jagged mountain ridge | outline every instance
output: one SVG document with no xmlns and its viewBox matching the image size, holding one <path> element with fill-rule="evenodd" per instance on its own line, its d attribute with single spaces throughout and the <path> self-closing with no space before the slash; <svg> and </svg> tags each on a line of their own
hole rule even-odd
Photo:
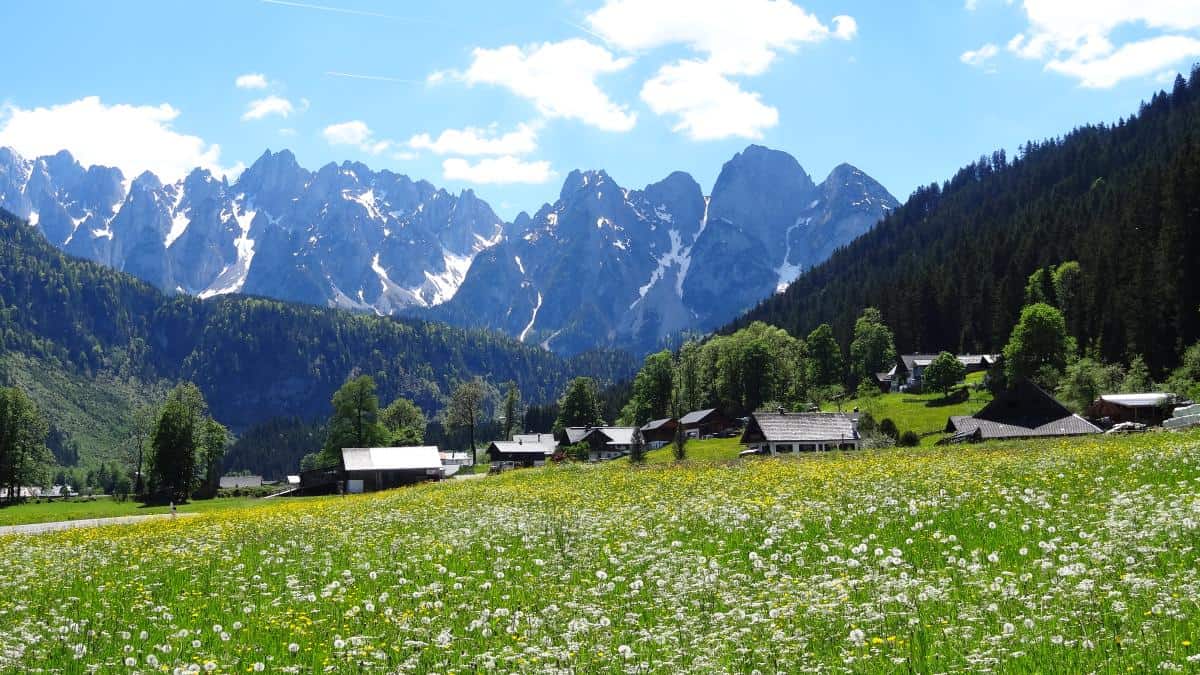
<svg viewBox="0 0 1200 675">
<path fill-rule="evenodd" d="M 314 172 L 301 168 L 290 151 L 266 152 L 232 183 L 199 168 L 174 184 L 164 184 L 148 171 L 127 182 L 118 169 L 93 166 L 86 170 L 66 151 L 28 161 L 10 149 L 0 147 L 0 206 L 37 226 L 50 242 L 67 252 L 133 274 L 165 290 L 206 297 L 235 292 L 390 314 L 404 307 L 436 305 L 452 296 L 476 253 L 498 242 L 504 222 L 469 189 L 455 196 L 430 184 L 387 171 L 374 172 L 361 163 L 329 164 Z"/>
<path fill-rule="evenodd" d="M 455 196 L 428 183 L 356 163 L 328 164 L 314 172 L 302 168 L 290 151 L 266 152 L 232 183 L 199 169 L 170 185 L 147 172 L 129 181 L 116 168 L 82 167 L 67 151 L 30 160 L 0 148 L 0 206 L 35 224 L 52 243 L 67 252 L 131 273 L 163 289 L 205 297 L 242 293 L 385 314 L 409 314 L 463 326 L 491 328 L 567 355 L 598 347 L 621 347 L 641 354 L 682 333 L 715 328 L 778 290 L 872 226 L 898 202 L 881 186 L 856 168 L 841 164 L 818 186 L 789 154 L 752 144 L 725 164 L 709 197 L 687 173 L 677 172 L 640 190 L 625 189 L 603 171 L 571 171 L 556 201 L 506 224 L 469 189 Z"/>
<path fill-rule="evenodd" d="M 752 145 L 725 164 L 708 198 L 692 177 L 679 171 L 639 191 L 622 188 L 604 171 L 570 172 L 557 201 L 514 220 L 503 243 L 479 255 L 454 299 L 420 314 L 453 323 L 493 328 L 562 353 L 572 353 L 599 343 L 645 353 L 684 331 L 709 331 L 786 286 L 799 275 L 868 229 L 898 203 L 881 185 L 853 166 L 841 164 L 818 186 L 788 153 Z"/>
</svg>

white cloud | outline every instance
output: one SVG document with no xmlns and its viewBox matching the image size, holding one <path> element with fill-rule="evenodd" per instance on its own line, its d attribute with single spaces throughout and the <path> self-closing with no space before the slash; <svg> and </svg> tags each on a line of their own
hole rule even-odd
<svg viewBox="0 0 1200 675">
<path fill-rule="evenodd" d="M 1200 3 L 1193 0 L 1094 0 L 1087 2 L 1066 2 L 1062 0 L 1025 0 L 1023 6 L 1030 28 L 1009 40 L 1008 49 L 1021 58 L 1044 61 L 1046 69 L 1076 78 L 1083 87 L 1110 88 L 1125 79 L 1154 74 L 1169 66 L 1200 55 L 1200 41 L 1195 33 L 1200 27 Z M 1137 31 L 1137 37 L 1121 39 L 1133 31 Z"/>
<path fill-rule="evenodd" d="M 599 76 L 624 70 L 633 62 L 631 58 L 616 58 L 608 50 L 580 39 L 570 39 L 556 43 L 544 43 L 523 47 L 509 45 L 494 49 L 475 48 L 472 63 L 465 72 L 438 71 L 429 76 L 428 83 L 435 84 L 450 76 L 471 84 L 490 84 L 504 87 L 519 96 L 530 100 L 544 117 L 572 119 L 609 131 L 627 131 L 636 124 L 636 115 L 628 111 L 626 106 L 614 103 L 596 82 Z"/>
<path fill-rule="evenodd" d="M 449 129 L 442 131 L 435 140 L 427 133 L 415 135 L 408 141 L 408 147 L 420 150 L 428 150 L 439 155 L 451 154 L 472 156 L 483 155 L 521 155 L 530 153 L 537 149 L 537 128 L 535 124 L 522 123 L 515 130 L 502 134 L 496 135 L 494 124 L 485 129 L 470 127 L 462 129 Z"/>
<path fill-rule="evenodd" d="M 702 58 L 685 58 L 663 66 L 641 89 L 641 97 L 656 114 L 677 116 L 678 120 L 673 128 L 695 139 L 716 139 L 732 137 L 760 138 L 764 130 L 778 124 L 778 111 L 762 101 L 758 93 L 746 91 L 731 77 L 759 75 L 767 71 L 780 52 L 795 53 L 803 44 L 820 42 L 831 38 L 849 40 L 857 35 L 857 22 L 850 16 L 838 15 L 827 24 L 788 0 L 610 0 L 586 18 L 589 25 L 607 44 L 635 53 L 673 45 L 684 45 Z"/>
<path fill-rule="evenodd" d="M 7 105 L 0 116 L 0 146 L 10 146 L 24 156 L 31 157 L 55 153 L 66 148 L 85 166 L 94 164 L 119 167 L 128 179 L 148 170 L 164 181 L 173 182 L 185 176 L 196 167 L 207 169 L 218 175 L 234 177 L 241 168 L 221 166 L 219 145 L 208 143 L 198 136 L 183 134 L 172 129 L 172 122 L 181 115 L 179 110 L 166 103 L 156 106 L 141 106 L 124 104 L 106 105 L 96 96 L 54 106 L 27 109 Z"/>
<path fill-rule="evenodd" d="M 383 152 L 394 144 L 389 140 L 376 139 L 372 131 L 365 122 L 358 119 L 328 126 L 323 131 L 323 136 L 330 145 L 346 145 L 353 146 L 366 153 L 375 155 Z"/>
<path fill-rule="evenodd" d="M 658 115 L 673 114 L 680 118 L 673 130 L 684 133 L 694 140 L 712 140 L 732 137 L 761 138 L 763 130 L 776 126 L 778 122 L 778 110 L 762 102 L 759 94 L 745 91 L 736 83 L 725 77 L 705 62 L 686 60 L 662 67 L 644 86 L 640 95 L 650 108 Z"/>
<path fill-rule="evenodd" d="M 288 100 L 278 96 L 271 95 L 251 102 L 242 116 L 242 120 L 259 120 L 273 115 L 286 118 L 295 111 L 293 104 Z"/>
<path fill-rule="evenodd" d="M 975 50 L 964 51 L 960 57 L 961 62 L 968 65 L 978 67 L 984 65 L 998 54 L 999 48 L 994 44 L 988 43 Z"/>
<path fill-rule="evenodd" d="M 443 161 L 443 174 L 445 179 L 484 184 L 509 184 L 516 183 L 539 184 L 547 182 L 555 176 L 548 161 L 536 161 L 526 162 L 512 156 L 504 156 L 492 158 L 484 158 L 473 164 L 462 158 L 449 158 Z"/>
<path fill-rule="evenodd" d="M 964 9 L 967 11 L 975 11 L 978 7 L 978 0 L 964 0 Z"/>
<path fill-rule="evenodd" d="M 242 89 L 263 89 L 267 87 L 268 83 L 265 75 L 258 73 L 248 73 L 238 76 L 235 80 L 235 87 Z"/>
<path fill-rule="evenodd" d="M 849 16 L 836 16 L 832 30 L 813 15 L 787 0 L 610 0 L 586 18 L 593 30 L 610 44 L 628 51 L 642 51 L 680 43 L 706 55 L 713 66 L 725 74 L 760 74 L 768 68 L 778 51 L 794 52 L 801 44 L 820 41 L 830 37 L 849 39 L 857 33 L 857 23 Z"/>
</svg>

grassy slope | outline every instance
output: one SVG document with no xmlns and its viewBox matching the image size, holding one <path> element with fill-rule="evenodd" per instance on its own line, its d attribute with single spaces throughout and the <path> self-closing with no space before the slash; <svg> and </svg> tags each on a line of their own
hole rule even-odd
<svg viewBox="0 0 1200 675">
<path fill-rule="evenodd" d="M 0 647 L 8 670 L 29 666 L 115 670 L 129 657 L 141 668 L 213 663 L 222 672 L 291 668 L 345 672 L 560 671 L 619 673 L 628 665 L 648 672 L 855 671 L 1125 672 L 1167 662 L 1187 670 L 1200 626 L 1200 559 L 1192 513 L 1200 498 L 1200 434 L 1154 434 L 1123 438 L 1099 437 L 936 449 L 892 449 L 734 462 L 689 461 L 634 470 L 620 462 L 516 471 L 477 481 L 454 481 L 364 496 L 283 502 L 186 519 L 24 538 L 0 562 L 0 588 L 13 609 L 0 616 Z M 90 632 L 71 632 L 69 626 L 87 618 Z M 720 454 L 719 445 L 695 443 L 695 450 Z"/>
<path fill-rule="evenodd" d="M 47 420 L 69 434 L 70 438 L 80 444 L 80 464 L 123 459 L 129 445 L 129 430 L 133 410 L 137 405 L 154 401 L 163 388 L 133 380 L 122 380 L 109 375 L 102 375 L 94 379 L 65 370 L 52 362 L 35 359 L 13 351 L 0 356 L 0 362 L 12 384 L 21 388 L 33 399 Z"/>
<path fill-rule="evenodd" d="M 871 413 L 878 422 L 889 417 L 895 422 L 899 431 L 913 430 L 921 436 L 922 445 L 933 445 L 941 438 L 949 416 L 956 415 L 972 415 L 984 407 L 992 398 L 990 391 L 971 389 L 968 402 L 953 404 L 944 404 L 940 393 L 915 394 L 899 393 L 884 394 L 872 399 L 851 399 L 842 403 L 841 410 L 849 411 L 857 407 L 862 411 Z M 971 373 L 966 380 L 968 384 L 982 383 L 984 373 Z M 828 404 L 822 409 L 830 411 L 838 410 L 837 404 Z"/>
</svg>

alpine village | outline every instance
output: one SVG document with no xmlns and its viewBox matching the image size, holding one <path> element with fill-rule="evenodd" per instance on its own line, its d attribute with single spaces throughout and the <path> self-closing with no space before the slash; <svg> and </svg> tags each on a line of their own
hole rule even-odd
<svg viewBox="0 0 1200 675">
<path fill-rule="evenodd" d="M 127 77 L 118 87 L 98 65 L 72 64 L 16 38 L 13 67 L 31 70 L 6 89 L 0 116 L 0 544 L 0 673 L 1035 673 L 1200 672 L 1200 63 L 1200 14 L 1183 2 L 939 4 L 937 43 L 957 51 L 924 91 L 952 121 L 909 115 L 913 97 L 883 100 L 905 65 L 866 77 L 857 65 L 940 55 L 932 42 L 905 56 L 867 34 L 912 8 L 853 7 L 855 18 L 794 1 L 595 0 L 509 25 L 528 8 L 472 6 L 472 19 L 385 2 L 319 3 L 246 0 L 241 8 L 314 48 L 283 60 L 279 38 L 231 27 L 225 51 L 267 60 L 252 73 L 224 54 L 205 61 L 226 83 L 200 100 L 180 92 L 150 49 L 184 52 L 233 7 L 163 5 L 173 36 L 113 48 Z M 147 28 L 144 12 L 63 2 L 64 39 Z M 877 150 L 871 125 L 893 114 L 911 127 Z M 806 62 L 866 79 L 831 95 L 832 75 L 787 65 Z M 986 35 L 1009 25 L 1021 33 L 978 48 L 950 34 Z M 52 10 L 13 6 L 0 11 L 17 28 Z M 179 56 L 182 80 L 204 81 L 195 58 Z M 809 153 L 833 170 L 813 178 L 798 159 Z M 328 51 L 337 43 L 365 59 L 357 66 Z M 977 117 L 973 100 L 995 96 L 995 108 Z M 569 169 L 576 155 L 610 169 Z M 186 132 L 230 138 L 224 150 Z M 543 44 L 534 29 L 569 36 Z M 411 31 L 411 46 L 381 37 Z"/>
</svg>

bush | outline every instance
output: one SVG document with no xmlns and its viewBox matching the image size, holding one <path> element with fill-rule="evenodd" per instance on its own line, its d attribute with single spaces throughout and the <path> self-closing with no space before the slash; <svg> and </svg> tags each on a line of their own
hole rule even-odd
<svg viewBox="0 0 1200 675">
<path fill-rule="evenodd" d="M 862 412 L 859 417 L 858 428 L 860 434 L 870 434 L 879 430 L 879 425 L 870 412 Z"/>
<path fill-rule="evenodd" d="M 917 433 L 911 430 L 907 430 L 899 437 L 898 445 L 905 447 L 915 447 L 920 445 L 920 438 Z"/>
<path fill-rule="evenodd" d="M 894 440 L 898 440 L 900 436 L 899 431 L 894 421 L 890 418 L 884 418 L 879 424 L 878 430 L 882 434 L 886 435 Z"/>
</svg>

